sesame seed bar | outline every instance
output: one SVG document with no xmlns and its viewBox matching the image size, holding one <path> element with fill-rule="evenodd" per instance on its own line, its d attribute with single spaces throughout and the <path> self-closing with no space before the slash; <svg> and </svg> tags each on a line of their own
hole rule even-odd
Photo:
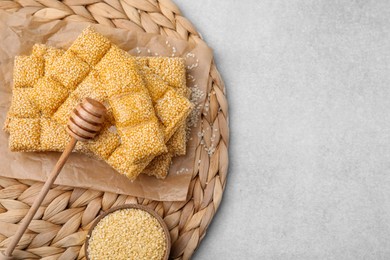
<svg viewBox="0 0 390 260">
<path fill-rule="evenodd" d="M 42 113 L 43 115 L 47 117 L 51 116 L 55 112 L 58 107 L 67 97 L 69 92 L 65 87 L 55 80 L 46 76 L 39 79 L 32 90 L 29 94 L 29 98 L 34 104 Z"/>
<path fill-rule="evenodd" d="M 23 87 L 32 87 L 36 83 L 38 79 L 42 77 L 44 73 L 44 62 L 41 57 L 31 56 L 15 56 L 14 71 L 14 75 L 13 79 L 14 83 L 14 86 L 18 88 Z"/>
<path fill-rule="evenodd" d="M 32 52 L 32 56 L 43 58 L 44 62 L 44 67 L 45 73 L 48 71 L 54 70 L 55 61 L 63 55 L 65 51 L 61 49 L 59 49 L 42 44 L 35 44 L 33 47 Z"/>
<path fill-rule="evenodd" d="M 49 118 L 41 118 L 40 121 L 40 150 L 47 151 L 55 151 L 62 152 L 71 139 L 69 135 L 66 131 L 64 127 L 53 120 Z"/>
<path fill-rule="evenodd" d="M 152 70 L 148 67 L 144 67 L 141 69 L 145 84 L 148 89 L 155 106 L 155 110 L 160 120 L 165 127 L 165 140 L 167 143 L 168 152 L 161 155 L 153 159 L 153 161 L 144 169 L 143 173 L 154 176 L 158 178 L 165 178 L 169 170 L 173 156 L 175 155 L 175 148 L 179 146 L 172 142 L 172 140 L 179 140 L 182 135 L 185 139 L 185 131 L 183 136 L 178 130 L 180 128 L 185 125 L 186 119 L 191 109 L 191 105 L 187 99 L 172 87 L 170 86 L 158 76 L 152 72 Z M 185 145 L 187 140 L 183 139 L 181 140 Z M 176 124 L 176 122 L 181 122 L 181 124 Z"/>
<path fill-rule="evenodd" d="M 103 160 L 107 161 L 108 159 L 120 145 L 121 141 L 119 135 L 115 133 L 110 130 L 111 125 L 108 124 L 102 129 L 97 137 L 91 140 L 87 143 L 83 142 L 79 142 L 80 145 L 79 150 L 87 154 L 91 153 L 99 158 L 103 159 Z"/>
<path fill-rule="evenodd" d="M 9 133 L 11 129 L 9 129 L 11 120 L 15 117 L 20 118 L 37 118 L 42 117 L 38 107 L 32 103 L 29 97 L 34 92 L 33 83 L 25 84 L 20 84 L 21 74 L 25 74 L 34 79 L 35 84 L 44 74 L 45 70 L 50 67 L 54 59 L 61 56 L 65 51 L 40 44 L 35 44 L 33 47 L 31 58 L 22 58 L 24 62 L 17 62 L 22 59 L 19 57 L 28 57 L 26 56 L 21 56 L 15 57 L 14 72 L 14 79 L 13 94 L 10 108 L 7 114 L 5 124 L 3 129 Z M 37 73 L 35 68 L 43 68 L 43 71 Z M 40 151 L 40 147 L 36 147 L 35 151 Z M 31 75 L 40 75 L 35 77 Z M 17 146 L 11 146 L 16 148 Z"/>
<path fill-rule="evenodd" d="M 172 162 L 173 156 L 172 152 L 168 152 L 154 158 L 147 166 L 143 171 L 143 173 L 151 176 L 155 176 L 156 178 L 163 179 L 167 176 L 170 167 Z M 170 148 L 167 145 L 168 149 Z"/>
<path fill-rule="evenodd" d="M 152 73 L 150 68 L 146 67 L 143 67 L 141 72 L 143 76 L 144 81 L 147 88 L 154 104 L 155 111 L 157 115 L 164 127 L 165 141 L 167 142 L 173 135 L 180 125 L 178 122 L 183 123 L 187 117 L 192 108 L 192 106 L 188 99 L 179 94 L 176 90 L 168 85 L 168 84 L 155 74 Z"/>
<path fill-rule="evenodd" d="M 162 79 L 169 85 L 175 89 L 178 93 L 187 98 L 191 95 L 190 89 L 186 85 L 186 79 L 185 75 L 186 71 L 185 66 L 184 59 L 180 58 L 152 57 L 138 57 L 137 60 L 150 68 L 150 70 Z M 167 144 L 169 152 L 176 156 L 185 155 L 186 151 L 186 122 L 183 122 L 178 128 L 171 138 Z"/>
<path fill-rule="evenodd" d="M 30 102 L 29 96 L 32 92 L 34 88 L 20 88 L 14 87 L 13 89 L 13 93 L 11 102 L 11 106 L 9 110 L 8 115 L 12 117 L 27 118 L 38 118 L 40 117 L 40 113 L 38 108 Z"/>
<path fill-rule="evenodd" d="M 70 47 L 69 50 L 76 54 L 80 58 L 84 61 L 91 66 L 93 66 L 97 64 L 107 52 L 110 49 L 111 45 L 110 41 L 107 38 L 100 34 L 90 27 L 87 27 L 81 34 L 73 43 Z"/>
<path fill-rule="evenodd" d="M 184 96 L 188 97 L 189 90 L 186 86 L 186 70 L 184 62 L 184 59 L 180 58 L 153 57 L 146 57 L 148 61 L 148 66 L 151 70 L 154 73 L 160 77 L 169 85 L 173 87 L 178 91 Z"/>
<path fill-rule="evenodd" d="M 83 80 L 90 70 L 90 66 L 86 63 L 74 53 L 68 49 L 61 57 L 55 60 L 52 67 L 46 69 L 46 73 L 49 77 L 54 79 L 60 83 L 66 88 L 70 91 L 74 90 L 78 84 Z"/>
<path fill-rule="evenodd" d="M 157 77 L 164 78 L 164 82 L 175 89 L 179 95 L 189 98 L 190 92 L 186 85 L 185 70 L 185 66 L 184 59 L 179 58 L 153 57 L 136 57 L 140 67 L 147 66 L 150 70 L 151 74 L 155 74 Z M 178 127 L 176 131 L 168 141 L 166 144 L 167 145 L 168 153 L 159 156 L 153 159 L 153 161 L 144 169 L 143 173 L 154 176 L 158 178 L 165 178 L 169 170 L 172 160 L 174 156 L 184 155 L 186 152 L 186 120 L 184 120 Z"/>
<path fill-rule="evenodd" d="M 9 129 L 10 133 L 9 144 L 11 151 L 36 151 L 36 147 L 40 147 L 40 118 L 12 118 L 9 124 Z"/>
</svg>

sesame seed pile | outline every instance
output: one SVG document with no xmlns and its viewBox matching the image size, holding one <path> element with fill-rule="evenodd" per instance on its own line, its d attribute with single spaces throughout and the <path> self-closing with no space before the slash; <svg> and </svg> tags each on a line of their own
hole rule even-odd
<svg viewBox="0 0 390 260">
<path fill-rule="evenodd" d="M 183 58 L 151 57 L 134 57 L 119 48 L 89 26 L 82 33 L 66 51 L 40 44 L 34 45 L 31 56 L 19 56 L 15 58 L 13 96 L 5 127 L 10 134 L 9 144 L 11 151 L 63 151 L 70 138 L 65 130 L 70 113 L 83 98 L 88 97 L 95 99 L 105 104 L 108 110 L 105 124 L 101 132 L 93 140 L 77 143 L 75 150 L 104 160 L 120 173 L 133 180 L 141 173 L 161 178 L 166 178 L 173 156 L 186 154 L 186 120 L 193 107 L 188 99 L 190 92 L 186 85 L 186 70 Z"/>
<path fill-rule="evenodd" d="M 163 259 L 167 246 L 163 229 L 156 218 L 144 210 L 128 208 L 114 211 L 100 220 L 93 230 L 89 239 L 88 251 L 88 255 L 91 260 L 97 260 L 102 259 L 106 260 L 113 259 L 118 260 L 122 259 L 147 260 L 159 260 Z"/>
</svg>

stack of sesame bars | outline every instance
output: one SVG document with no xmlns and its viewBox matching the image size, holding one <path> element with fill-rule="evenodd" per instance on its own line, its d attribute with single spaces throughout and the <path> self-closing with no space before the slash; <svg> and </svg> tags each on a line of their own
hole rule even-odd
<svg viewBox="0 0 390 260">
<path fill-rule="evenodd" d="M 88 26 L 66 51 L 40 44 L 34 45 L 31 56 L 19 56 L 15 58 L 13 96 L 4 129 L 10 134 L 9 146 L 12 151 L 63 151 L 70 138 L 65 129 L 71 112 L 83 98 L 88 97 L 100 101 L 107 107 L 108 111 L 103 129 L 95 139 L 77 144 L 76 151 L 91 155 L 105 161 L 120 173 L 133 180 L 142 172 L 162 179 L 166 177 L 173 157 L 186 154 L 186 119 L 192 108 L 189 98 L 190 92 L 186 85 L 186 70 L 183 58 L 153 57 L 134 57 L 119 48 L 92 28 Z"/>
</svg>

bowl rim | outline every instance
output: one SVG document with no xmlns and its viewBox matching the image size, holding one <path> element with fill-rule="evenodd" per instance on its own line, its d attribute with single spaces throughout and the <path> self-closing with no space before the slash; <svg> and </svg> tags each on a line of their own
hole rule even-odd
<svg viewBox="0 0 390 260">
<path fill-rule="evenodd" d="M 163 229 L 164 235 L 165 235 L 166 245 L 166 250 L 163 259 L 166 260 L 169 258 L 171 247 L 171 239 L 169 230 L 166 224 L 162 218 L 157 212 L 150 208 L 146 206 L 137 204 L 126 204 L 118 206 L 117 206 L 110 209 L 104 212 L 103 214 L 99 215 L 90 228 L 86 237 L 84 249 L 85 253 L 85 259 L 90 260 L 88 254 L 89 240 L 92 234 L 92 232 L 97 225 L 100 221 L 102 219 L 108 215 L 116 211 L 124 209 L 136 209 L 143 210 L 155 217 Z"/>
</svg>

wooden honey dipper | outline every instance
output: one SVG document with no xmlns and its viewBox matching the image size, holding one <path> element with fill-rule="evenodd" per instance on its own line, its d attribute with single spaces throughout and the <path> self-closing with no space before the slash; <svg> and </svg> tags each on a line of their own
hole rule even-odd
<svg viewBox="0 0 390 260">
<path fill-rule="evenodd" d="M 30 223 L 55 180 L 63 167 L 78 141 L 85 141 L 94 138 L 99 131 L 101 130 L 106 110 L 105 106 L 99 102 L 90 98 L 85 98 L 73 111 L 71 115 L 66 129 L 70 136 L 72 137 L 50 174 L 38 196 L 22 221 L 17 231 L 2 256 L 0 255 L 0 259 L 13 259 L 12 254 L 19 241 Z"/>
</svg>

